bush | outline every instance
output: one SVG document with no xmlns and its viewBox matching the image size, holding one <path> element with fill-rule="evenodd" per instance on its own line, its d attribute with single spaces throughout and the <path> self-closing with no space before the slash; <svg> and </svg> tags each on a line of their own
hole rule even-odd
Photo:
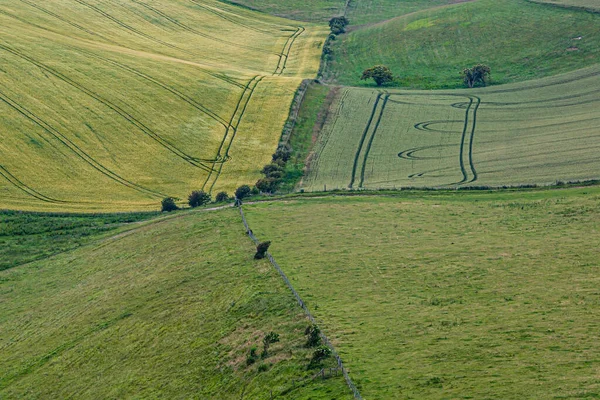
<svg viewBox="0 0 600 400">
<path fill-rule="evenodd" d="M 263 242 L 259 243 L 256 249 L 256 253 L 254 257 L 256 259 L 261 259 L 265 258 L 265 255 L 269 248 L 271 244 L 270 240 L 265 242 Z"/>
<path fill-rule="evenodd" d="M 175 202 L 175 201 L 172 197 L 168 197 L 164 199 L 163 199 L 161 203 L 161 210 L 164 212 L 169 212 L 174 211 L 178 209 L 178 207 Z"/>
<path fill-rule="evenodd" d="M 319 364 L 324 360 L 331 356 L 332 352 L 332 351 L 328 346 L 322 345 L 313 351 L 313 355 L 311 360 L 311 364 L 316 365 L 314 364 Z"/>
<path fill-rule="evenodd" d="M 260 171 L 268 178 L 272 178 L 277 176 L 274 175 L 283 175 L 283 167 L 280 165 L 276 163 L 270 163 L 272 164 L 268 164 Z"/>
<path fill-rule="evenodd" d="M 241 200 L 250 195 L 251 191 L 250 187 L 247 185 L 243 185 L 239 187 L 238 187 L 235 192 L 235 196 L 236 198 Z"/>
<path fill-rule="evenodd" d="M 215 200 L 218 203 L 226 202 L 230 200 L 228 193 L 223 191 L 221 192 L 220 192 L 216 195 Z"/>
<path fill-rule="evenodd" d="M 247 365 L 251 365 L 255 363 L 258 359 L 258 356 L 256 352 L 257 350 L 256 346 L 252 346 L 254 347 L 251 347 L 250 351 L 246 359 L 246 361 Z"/>
<path fill-rule="evenodd" d="M 258 368 L 258 372 L 266 372 L 268 369 L 268 365 L 266 364 L 260 364 Z"/>
<path fill-rule="evenodd" d="M 305 331 L 305 335 L 307 335 L 308 336 L 306 346 L 309 347 L 315 347 L 321 345 L 322 341 L 320 334 L 320 329 L 317 325 L 313 324 L 313 325 L 308 326 Z"/>
<path fill-rule="evenodd" d="M 329 24 L 331 32 L 336 35 L 340 34 L 345 32 L 345 27 L 349 24 L 349 20 L 346 17 L 342 16 L 340 17 L 335 17 L 331 19 L 330 18 Z"/>
<path fill-rule="evenodd" d="M 360 79 L 363 80 L 373 79 L 378 87 L 380 86 L 394 81 L 394 76 L 390 69 L 386 66 L 381 65 L 377 65 L 363 71 L 362 75 Z"/>
<path fill-rule="evenodd" d="M 288 147 L 280 147 L 282 148 L 278 148 L 276 152 L 272 155 L 272 161 L 275 162 L 281 159 L 284 163 L 288 161 L 291 157 L 291 149 Z"/>
<path fill-rule="evenodd" d="M 279 185 L 280 181 L 280 179 L 272 178 L 267 177 L 269 178 L 265 178 L 258 180 L 255 186 L 257 189 L 264 193 L 274 193 L 277 189 Z"/>
<path fill-rule="evenodd" d="M 211 196 L 207 193 L 203 191 L 193 191 L 188 197 L 188 204 L 193 208 L 204 205 L 210 202 L 211 200 Z"/>
</svg>

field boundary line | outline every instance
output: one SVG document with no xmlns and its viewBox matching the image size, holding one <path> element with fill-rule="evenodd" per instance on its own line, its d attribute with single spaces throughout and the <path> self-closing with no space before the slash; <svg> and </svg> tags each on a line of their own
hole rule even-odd
<svg viewBox="0 0 600 400">
<path fill-rule="evenodd" d="M 308 318 L 313 324 L 317 325 L 317 321 L 311 313 L 305 303 L 292 285 L 286 275 L 270 253 L 267 251 L 266 256 L 284 281 L 287 286 L 292 292 L 298 303 L 305 313 Z M 321 330 L 320 335 L 323 341 L 331 350 L 337 362 L 338 366 L 341 370 L 345 379 L 347 385 L 353 393 L 355 399 L 363 400 L 363 398 L 355 384 L 353 382 L 344 366 L 341 358 L 326 335 Z M 239 210 L 243 224 L 250 239 L 256 244 L 260 243 L 259 239 L 255 236 L 246 219 L 241 204 Z"/>
</svg>

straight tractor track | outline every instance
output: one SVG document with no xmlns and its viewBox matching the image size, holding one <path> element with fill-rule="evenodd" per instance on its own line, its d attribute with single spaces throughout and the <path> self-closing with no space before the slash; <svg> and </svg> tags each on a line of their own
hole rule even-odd
<svg viewBox="0 0 600 400">
<path fill-rule="evenodd" d="M 156 142 L 186 162 L 200 169 L 206 170 L 206 166 L 198 162 L 191 156 L 187 154 L 156 133 L 118 106 L 83 86 L 74 81 L 57 71 L 27 56 L 12 48 L 0 44 L 0 49 L 4 50 L 33 64 L 82 92 L 114 111 Z"/>
<path fill-rule="evenodd" d="M 104 166 L 79 147 L 59 131 L 44 121 L 32 112 L 20 105 L 5 94 L 0 91 L 0 100 L 9 106 L 14 110 L 41 128 L 74 153 L 82 160 L 96 170 L 104 175 L 120 184 L 129 188 L 153 197 L 166 197 L 164 194 L 144 187 L 122 177 Z"/>
<path fill-rule="evenodd" d="M 358 147 L 355 155 L 349 188 L 352 189 L 355 181 L 357 168 L 358 168 L 359 158 L 367 135 L 371 125 L 376 113 L 378 105 L 383 94 L 382 92 L 379 92 L 374 103 L 374 105 L 366 126 L 360 139 Z"/>
<path fill-rule="evenodd" d="M 46 196 L 27 185 L 21 181 L 7 170 L 4 166 L 0 165 L 0 175 L 6 179 L 10 183 L 14 186 L 28 195 L 37 199 L 44 202 L 51 203 L 57 203 L 59 204 L 72 203 L 67 201 L 59 200 Z"/>
<path fill-rule="evenodd" d="M 378 129 L 382 119 L 390 95 L 386 94 L 383 101 L 378 118 L 367 145 L 363 160 L 360 177 L 359 188 L 363 188 L 366 166 L 366 165 L 373 142 Z"/>
<path fill-rule="evenodd" d="M 258 84 L 264 79 L 264 76 L 254 76 L 247 84 L 238 101 L 234 111 L 231 117 L 227 128 L 216 154 L 215 159 L 223 160 L 216 171 L 216 161 L 213 165 L 203 185 L 202 190 L 207 191 L 207 186 L 213 176 L 213 170 L 216 174 L 212 182 L 208 188 L 208 193 L 211 193 L 222 171 L 223 165 L 229 158 L 229 152 L 235 138 L 237 131 L 250 101 Z M 225 145 L 227 143 L 224 155 L 222 154 L 223 148 Z"/>
</svg>

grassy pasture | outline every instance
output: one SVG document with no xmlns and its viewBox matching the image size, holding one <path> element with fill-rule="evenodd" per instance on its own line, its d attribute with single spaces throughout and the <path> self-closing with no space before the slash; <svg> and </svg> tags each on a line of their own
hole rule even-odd
<svg viewBox="0 0 600 400">
<path fill-rule="evenodd" d="M 458 72 L 479 62 L 489 65 L 492 69 L 493 82 L 498 84 L 528 80 L 567 72 L 597 63 L 600 52 L 600 15 L 580 11 L 540 5 L 523 0 L 480 0 L 419 12 L 355 30 L 335 41 L 333 59 L 326 72 L 328 79 L 340 84 L 361 86 L 373 84 L 360 80 L 362 70 L 377 64 L 388 65 L 398 77 L 397 85 L 421 89 L 456 88 L 463 86 Z"/>
<path fill-rule="evenodd" d="M 78 247 L 123 229 L 128 229 L 134 223 L 155 217 L 157 213 L 140 213 L 85 215 L 69 214 L 28 213 L 12 211 L 2 211 L 0 215 L 0 271 L 52 256 Z"/>
<path fill-rule="evenodd" d="M 41 3 L 24 0 L 0 1 L 0 51 L 2 58 L 0 69 L 0 160 L 0 208 L 48 210 L 95 211 L 155 209 L 160 199 L 167 195 L 183 198 L 193 189 L 232 191 L 237 185 L 254 181 L 276 145 L 296 88 L 302 78 L 314 76 L 318 68 L 321 43 L 326 32 L 324 28 L 273 17 L 209 0 L 175 0 L 166 5 L 145 1 L 57 0 Z"/>
<path fill-rule="evenodd" d="M 303 399 L 351 398 L 342 377 L 304 381 L 294 390 L 293 382 L 312 376 L 316 371 L 306 369 L 311 350 L 304 348 L 307 320 L 279 276 L 269 264 L 252 260 L 254 247 L 245 235 L 237 210 L 229 209 L 211 213 L 187 212 L 142 223 L 134 229 L 116 234 L 54 257 L 0 272 L 0 398 L 75 398 L 86 399 L 109 398 L 189 398 L 208 399 L 269 398 L 271 389 L 274 396 Z M 280 334 L 280 342 L 272 345 L 269 357 L 247 367 L 245 358 L 254 344 L 261 353 L 263 336 L 271 330 Z M 257 370 L 263 364 L 266 371 Z"/>
<path fill-rule="evenodd" d="M 530 1 L 538 3 L 556 5 L 566 7 L 571 7 L 591 11 L 600 11 L 600 3 L 596 0 L 530 0 Z"/>
<path fill-rule="evenodd" d="M 341 89 L 315 147 L 315 155 L 301 184 L 307 190 L 340 189 L 351 187 L 372 189 L 416 186 L 423 187 L 495 186 L 529 184 L 548 184 L 558 181 L 594 179 L 600 177 L 600 164 L 598 158 L 600 67 L 593 67 L 573 73 L 524 83 L 469 90 L 431 92 L 413 91 L 382 91 L 353 88 Z"/>
<path fill-rule="evenodd" d="M 262 240 L 273 240 L 271 251 L 317 318 L 332 336 L 337 347 L 365 399 L 450 399 L 597 398 L 600 394 L 598 324 L 600 305 L 598 247 L 600 243 L 600 188 L 594 188 L 524 192 L 402 194 L 397 197 L 338 197 L 293 200 L 246 206 L 246 215 L 253 230 Z"/>
</svg>

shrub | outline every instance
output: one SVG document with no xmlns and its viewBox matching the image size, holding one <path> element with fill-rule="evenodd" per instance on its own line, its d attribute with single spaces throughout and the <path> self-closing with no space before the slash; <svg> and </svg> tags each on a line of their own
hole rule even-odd
<svg viewBox="0 0 600 400">
<path fill-rule="evenodd" d="M 340 34 L 345 32 L 345 27 L 349 24 L 349 20 L 345 17 L 343 16 L 339 16 L 341 17 L 335 17 L 331 19 L 330 18 L 329 24 L 331 32 L 336 35 Z"/>
<path fill-rule="evenodd" d="M 308 336 L 306 346 L 309 347 L 315 347 L 321 345 L 322 341 L 320 334 L 320 329 L 317 325 L 313 324 L 313 325 L 308 326 L 305 331 L 305 335 L 307 335 Z"/>
<path fill-rule="evenodd" d="M 256 352 L 257 350 L 256 346 L 252 346 L 254 347 L 251 347 L 250 351 L 246 359 L 246 361 L 247 365 L 251 365 L 255 363 L 258 359 L 258 356 Z"/>
<path fill-rule="evenodd" d="M 163 212 L 167 212 L 174 211 L 178 209 L 178 207 L 175 202 L 174 198 L 170 197 L 166 197 L 168 198 L 163 199 L 161 203 L 161 209 Z"/>
<path fill-rule="evenodd" d="M 211 196 L 207 193 L 203 191 L 193 191 L 188 197 L 188 204 L 193 208 L 204 205 L 210 202 L 211 200 Z"/>
<path fill-rule="evenodd" d="M 381 65 L 377 65 L 363 71 L 362 75 L 360 79 L 362 80 L 373 79 L 378 87 L 387 83 L 393 82 L 394 78 L 393 74 L 390 69 L 386 66 Z"/>
<path fill-rule="evenodd" d="M 331 356 L 332 352 L 332 351 L 328 346 L 322 345 L 320 346 L 314 350 L 310 364 L 314 366 L 319 364 L 324 360 Z"/>
<path fill-rule="evenodd" d="M 243 185 L 239 187 L 238 187 L 235 192 L 235 197 L 241 200 L 244 198 L 249 196 L 251 192 L 251 190 L 249 186 L 247 185 Z"/>
<path fill-rule="evenodd" d="M 274 193 L 277 189 L 280 182 L 280 179 L 272 178 L 267 177 L 269 178 L 265 178 L 258 180 L 255 186 L 257 189 L 264 193 Z"/>
<path fill-rule="evenodd" d="M 226 202 L 229 200 L 229 196 L 227 192 L 221 191 L 223 192 L 220 192 L 216 195 L 215 200 L 218 203 Z"/>
<path fill-rule="evenodd" d="M 480 84 L 485 87 L 490 78 L 491 73 L 491 69 L 488 65 L 478 64 L 471 68 L 467 68 L 461 71 L 461 75 L 465 84 L 470 88 L 472 88 L 478 84 Z"/>
<path fill-rule="evenodd" d="M 268 365 L 266 364 L 261 364 L 260 366 L 259 364 L 258 371 L 260 372 L 264 372 L 268 370 Z"/>
<path fill-rule="evenodd" d="M 276 175 L 283 174 L 283 167 L 280 165 L 276 163 L 270 163 L 272 164 L 268 164 L 262 169 L 261 173 L 263 173 L 267 178 L 271 178 L 276 177 L 272 175 Z"/>
<path fill-rule="evenodd" d="M 261 259 L 265 258 L 265 255 L 269 248 L 271 244 L 270 240 L 265 242 L 263 242 L 259 243 L 256 249 L 256 253 L 254 257 L 256 259 Z"/>
<path fill-rule="evenodd" d="M 276 150 L 276 151 L 272 156 L 272 161 L 274 162 L 278 160 L 283 160 L 285 164 L 291 157 L 291 149 L 288 147 L 281 147 Z"/>
</svg>

